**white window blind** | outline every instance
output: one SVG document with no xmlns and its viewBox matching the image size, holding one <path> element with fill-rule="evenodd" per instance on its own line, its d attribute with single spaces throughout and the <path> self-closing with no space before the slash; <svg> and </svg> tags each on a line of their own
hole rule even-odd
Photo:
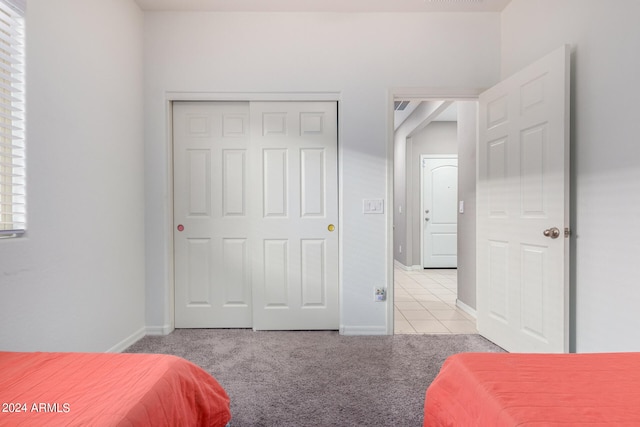
<svg viewBox="0 0 640 427">
<path fill-rule="evenodd" d="M 0 237 L 22 235 L 26 229 L 25 121 L 24 22 L 25 0 L 0 0 Z"/>
</svg>

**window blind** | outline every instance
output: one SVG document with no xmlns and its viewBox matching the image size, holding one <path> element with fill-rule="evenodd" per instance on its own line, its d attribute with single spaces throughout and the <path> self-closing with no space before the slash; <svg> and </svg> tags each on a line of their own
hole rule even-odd
<svg viewBox="0 0 640 427">
<path fill-rule="evenodd" d="M 25 4 L 24 0 L 0 0 L 0 236 L 15 236 L 23 234 L 26 228 L 26 176 L 25 135 L 24 32 L 24 18 Z"/>
</svg>

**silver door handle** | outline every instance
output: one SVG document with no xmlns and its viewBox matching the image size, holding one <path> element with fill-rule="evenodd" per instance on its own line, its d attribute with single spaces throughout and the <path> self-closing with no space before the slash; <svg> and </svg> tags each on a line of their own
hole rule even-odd
<svg viewBox="0 0 640 427">
<path fill-rule="evenodd" d="M 553 239 L 557 239 L 560 235 L 560 230 L 556 227 L 552 227 L 552 228 L 544 230 L 543 233 L 544 236 L 549 237 Z"/>
</svg>

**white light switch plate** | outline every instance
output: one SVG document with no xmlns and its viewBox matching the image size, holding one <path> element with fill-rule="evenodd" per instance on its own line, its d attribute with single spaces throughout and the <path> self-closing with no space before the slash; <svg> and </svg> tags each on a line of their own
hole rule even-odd
<svg viewBox="0 0 640 427">
<path fill-rule="evenodd" d="M 368 214 L 384 214 L 384 199 L 363 199 L 363 213 Z"/>
</svg>

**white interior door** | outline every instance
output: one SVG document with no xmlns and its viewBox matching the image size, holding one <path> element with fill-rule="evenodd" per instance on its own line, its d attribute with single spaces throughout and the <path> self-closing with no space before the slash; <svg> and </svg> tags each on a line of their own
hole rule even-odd
<svg viewBox="0 0 640 427">
<path fill-rule="evenodd" d="M 457 157 L 453 156 L 445 158 L 436 158 L 423 155 L 421 159 L 422 173 L 422 198 L 423 262 L 423 268 L 457 268 L 457 210 L 458 188 L 458 164 Z"/>
<path fill-rule="evenodd" d="M 174 218 L 175 300 L 175 326 L 179 328 L 234 327 L 252 327 L 252 303 L 250 257 L 250 237 L 249 219 L 252 214 L 249 202 L 250 194 L 248 161 L 250 156 L 249 103 L 177 102 L 173 104 Z"/>
<path fill-rule="evenodd" d="M 480 95 L 477 200 L 477 324 L 479 333 L 511 352 L 567 352 L 569 339 L 569 240 L 564 234 L 569 225 L 569 50 L 564 46 Z"/>
<path fill-rule="evenodd" d="M 175 102 L 174 107 L 174 193 L 175 327 L 253 327 L 257 329 L 337 329 L 339 325 L 338 297 L 337 106 L 336 102 L 274 102 Z"/>
<path fill-rule="evenodd" d="M 276 330 L 281 329 L 335 329 L 339 328 L 338 289 L 337 117 L 337 104 L 333 102 L 257 102 L 251 104 L 251 125 L 252 143 L 259 150 L 252 167 L 260 177 L 261 185 L 255 187 L 255 200 L 259 201 L 253 226 L 256 231 L 254 248 L 253 279 L 254 329 Z"/>
</svg>

